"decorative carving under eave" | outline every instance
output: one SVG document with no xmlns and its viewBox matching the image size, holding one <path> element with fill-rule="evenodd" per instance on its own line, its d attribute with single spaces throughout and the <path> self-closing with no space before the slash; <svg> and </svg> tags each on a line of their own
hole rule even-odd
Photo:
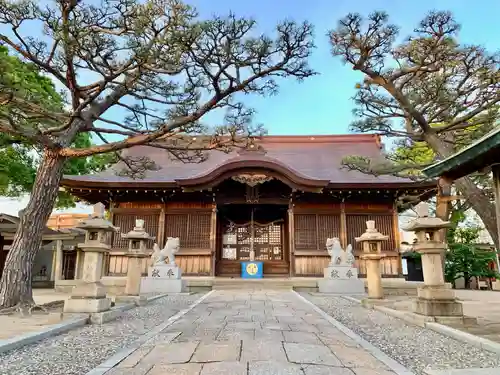
<svg viewBox="0 0 500 375">
<path fill-rule="evenodd" d="M 273 177 L 262 174 L 242 174 L 231 177 L 233 180 L 243 184 L 245 184 L 249 186 L 254 187 L 260 184 L 262 184 L 269 181 L 273 179 Z"/>
</svg>

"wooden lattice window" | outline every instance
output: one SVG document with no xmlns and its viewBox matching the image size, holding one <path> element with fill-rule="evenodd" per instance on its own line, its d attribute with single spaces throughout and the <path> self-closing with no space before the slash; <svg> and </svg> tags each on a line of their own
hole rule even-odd
<svg viewBox="0 0 500 375">
<path fill-rule="evenodd" d="M 196 249 L 210 249 L 211 212 L 197 212 L 195 213 L 167 213 L 165 219 L 165 237 L 179 237 L 181 248 Z"/>
<path fill-rule="evenodd" d="M 294 219 L 294 223 L 295 245 L 297 249 L 306 250 L 324 250 L 327 237 L 328 238 L 340 236 L 340 218 L 338 215 L 326 214 L 295 214 Z"/>
<path fill-rule="evenodd" d="M 316 218 L 316 214 L 296 214 L 294 218 L 295 245 L 297 249 L 317 250 L 317 237 Z"/>
<path fill-rule="evenodd" d="M 360 244 L 355 242 L 355 237 L 358 237 L 366 231 L 366 221 L 374 219 L 376 228 L 381 234 L 390 236 L 388 240 L 382 242 L 382 251 L 394 251 L 397 249 L 395 241 L 393 223 L 393 218 L 392 214 L 346 214 L 346 220 L 348 243 L 352 245 L 355 250 L 361 250 Z"/>
<path fill-rule="evenodd" d="M 122 238 L 120 234 L 126 234 L 134 228 L 136 219 L 144 219 L 144 227 L 147 233 L 151 236 L 157 237 L 158 235 L 159 213 L 153 214 L 129 213 L 115 213 L 113 216 L 113 224 L 120 228 L 120 232 L 113 235 L 112 248 L 119 248 L 128 249 L 128 240 Z M 155 241 L 151 240 L 146 243 L 147 248 L 152 248 Z"/>
<path fill-rule="evenodd" d="M 336 237 L 340 238 L 340 216 L 334 215 L 321 214 L 317 215 L 318 229 L 318 236 L 317 234 L 319 249 L 322 250 L 326 250 L 326 240 L 329 238 Z"/>
</svg>

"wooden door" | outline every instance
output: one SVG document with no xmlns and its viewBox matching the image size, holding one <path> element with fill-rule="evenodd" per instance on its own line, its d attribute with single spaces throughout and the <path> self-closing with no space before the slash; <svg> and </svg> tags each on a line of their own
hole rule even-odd
<svg viewBox="0 0 500 375">
<path fill-rule="evenodd" d="M 287 276 L 289 271 L 289 267 L 286 254 L 285 237 L 285 226 L 283 221 L 278 221 L 269 223 L 254 223 L 253 246 L 255 253 L 255 261 L 263 261 L 264 269 L 264 276 Z M 232 223 L 226 222 L 222 224 L 220 232 L 221 238 L 218 242 L 220 249 L 218 252 L 218 258 L 216 269 L 218 276 L 240 276 L 241 272 L 241 261 L 250 261 L 250 254 L 252 237 L 251 222 L 238 225 Z"/>
</svg>

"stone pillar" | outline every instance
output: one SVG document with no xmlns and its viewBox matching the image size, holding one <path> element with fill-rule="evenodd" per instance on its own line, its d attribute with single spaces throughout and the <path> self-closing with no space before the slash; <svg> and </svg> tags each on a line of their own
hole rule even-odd
<svg viewBox="0 0 500 375">
<path fill-rule="evenodd" d="M 355 238 L 355 241 L 361 243 L 363 252 L 360 258 L 366 261 L 368 292 L 368 299 L 383 299 L 384 295 L 381 278 L 380 261 L 386 255 L 381 253 L 381 248 L 382 242 L 388 240 L 389 237 L 380 233 L 375 227 L 375 222 L 371 220 L 366 222 L 367 230 L 359 237 Z"/>
<path fill-rule="evenodd" d="M 118 297 L 121 299 L 133 300 L 138 305 L 143 305 L 146 301 L 146 297 L 140 296 L 140 292 L 142 272 L 142 261 L 147 255 L 147 247 L 146 243 L 149 239 L 154 241 L 155 237 L 151 237 L 144 229 L 144 220 L 136 220 L 134 229 L 121 237 L 129 240 L 129 244 L 127 256 L 128 260 L 127 277 L 124 297 Z"/>
<path fill-rule="evenodd" d="M 101 282 L 103 258 L 103 253 L 109 251 L 110 247 L 106 242 L 106 237 L 108 232 L 116 232 L 117 230 L 111 223 L 104 218 L 104 206 L 101 202 L 94 206 L 94 212 L 90 218 L 79 223 L 76 227 L 86 230 L 85 242 L 77 245 L 84 252 L 84 262 L 82 278 L 73 289 L 70 298 L 64 302 L 64 312 L 73 313 L 96 313 L 109 310 L 112 301 L 106 297 L 106 291 Z"/>
<path fill-rule="evenodd" d="M 62 279 L 62 271 L 63 251 L 63 241 L 61 240 L 57 240 L 56 243 L 55 255 L 54 274 L 54 281 L 56 282 Z"/>
<path fill-rule="evenodd" d="M 456 301 L 453 290 L 446 287 L 445 284 L 442 260 L 446 250 L 446 245 L 441 239 L 439 231 L 451 226 L 450 222 L 443 221 L 442 219 L 435 217 L 429 217 L 429 208 L 427 203 L 422 203 L 417 206 L 417 218 L 410 222 L 404 230 L 415 232 L 417 240 L 413 247 L 415 251 L 421 254 L 424 280 L 424 286 L 418 289 L 418 297 L 414 305 L 414 312 L 421 315 L 436 317 L 459 317 L 463 320 L 463 313 L 462 304 Z"/>
</svg>

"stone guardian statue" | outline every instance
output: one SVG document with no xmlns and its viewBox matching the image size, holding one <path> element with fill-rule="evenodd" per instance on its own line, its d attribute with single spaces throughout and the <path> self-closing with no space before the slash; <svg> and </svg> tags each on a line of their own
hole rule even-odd
<svg viewBox="0 0 500 375">
<path fill-rule="evenodd" d="M 341 246 L 340 242 L 338 238 L 328 238 L 326 242 L 326 246 L 329 256 L 330 254 L 331 260 L 329 266 L 334 266 L 340 264 L 342 260 L 342 256 L 343 250 Z"/>
</svg>

